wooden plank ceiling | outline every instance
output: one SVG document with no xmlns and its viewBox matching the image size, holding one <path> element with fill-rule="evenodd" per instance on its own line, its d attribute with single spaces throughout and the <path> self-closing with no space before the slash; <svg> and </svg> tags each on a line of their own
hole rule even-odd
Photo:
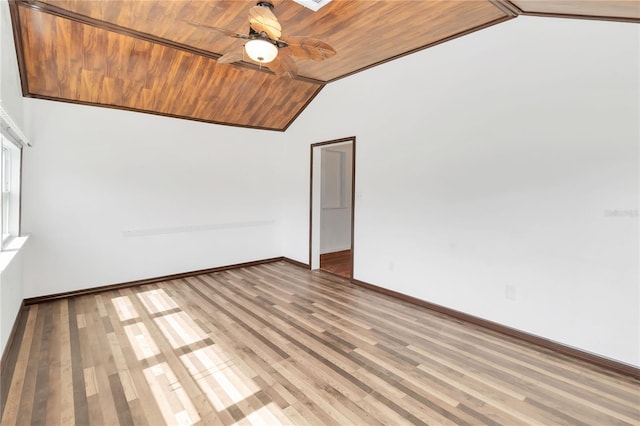
<svg viewBox="0 0 640 426">
<path fill-rule="evenodd" d="M 228 37 L 190 24 L 204 24 L 244 34 L 248 33 L 248 10 L 256 4 L 256 0 L 11 0 L 11 10 L 24 96 L 125 109 L 215 123 L 274 130 L 285 130 L 327 83 L 370 67 L 514 17 L 521 13 L 611 16 L 633 20 L 639 17 L 627 1 L 593 1 L 594 6 L 580 8 L 576 1 L 488 0 L 459 1 L 443 0 L 335 0 L 315 13 L 289 0 L 273 0 L 274 12 L 282 26 L 283 40 L 290 36 L 310 36 L 327 42 L 337 51 L 336 55 L 324 61 L 296 60 L 300 73 L 296 79 L 278 78 L 268 69 L 246 60 L 236 64 L 221 64 L 216 61 L 222 54 L 243 48 L 244 40 Z"/>
</svg>

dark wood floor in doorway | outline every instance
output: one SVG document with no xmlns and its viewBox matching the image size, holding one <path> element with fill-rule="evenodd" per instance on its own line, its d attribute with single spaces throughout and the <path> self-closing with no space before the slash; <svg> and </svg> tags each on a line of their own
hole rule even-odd
<svg viewBox="0 0 640 426">
<path fill-rule="evenodd" d="M 346 278 L 351 278 L 351 250 L 345 250 L 343 251 L 321 254 L 320 259 L 320 269 L 333 273 Z"/>
<path fill-rule="evenodd" d="M 322 271 L 310 271 L 282 261 L 123 289 L 112 290 L 27 306 L 11 349 L 14 362 L 0 373 L 0 380 L 11 383 L 2 416 L 2 425 L 151 425 L 174 424 L 231 425 L 409 425 L 635 425 L 640 424 L 640 385 L 637 381 L 450 318 L 351 284 L 348 280 Z"/>
</svg>

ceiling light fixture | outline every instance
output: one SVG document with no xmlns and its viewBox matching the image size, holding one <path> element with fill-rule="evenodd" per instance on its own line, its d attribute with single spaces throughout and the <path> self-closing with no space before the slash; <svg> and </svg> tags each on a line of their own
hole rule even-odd
<svg viewBox="0 0 640 426">
<path fill-rule="evenodd" d="M 247 42 L 244 47 L 247 54 L 252 60 L 261 64 L 264 64 L 272 62 L 278 54 L 278 48 L 272 43 L 266 40 L 260 38 L 256 38 Z"/>
</svg>

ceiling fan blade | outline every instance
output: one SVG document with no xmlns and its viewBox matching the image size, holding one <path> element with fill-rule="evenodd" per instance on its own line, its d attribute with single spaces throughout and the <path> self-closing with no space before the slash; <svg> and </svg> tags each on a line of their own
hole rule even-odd
<svg viewBox="0 0 640 426">
<path fill-rule="evenodd" d="M 335 55 L 336 51 L 327 43 L 321 40 L 313 38 L 301 36 L 296 37 L 290 37 L 283 41 L 287 43 L 288 47 L 292 56 L 303 59 L 309 59 L 318 61 L 329 58 Z"/>
<path fill-rule="evenodd" d="M 273 40 L 279 40 L 282 28 L 276 17 L 269 8 L 261 6 L 254 6 L 249 11 L 249 19 L 250 25 L 257 33 L 263 32 L 267 34 L 267 36 Z"/>
<path fill-rule="evenodd" d="M 219 58 L 218 58 L 217 62 L 220 64 L 228 64 L 238 62 L 243 60 L 244 58 L 244 53 L 243 49 L 235 49 L 235 50 L 227 52 Z"/>
<path fill-rule="evenodd" d="M 221 35 L 237 38 L 244 39 L 248 39 L 251 38 L 247 35 L 239 34 L 233 31 L 208 25 L 206 24 L 197 23 L 182 19 L 183 21 L 195 27 L 215 32 Z"/>
<path fill-rule="evenodd" d="M 295 78 L 298 74 L 298 67 L 294 60 L 287 54 L 280 50 L 279 55 L 271 62 L 267 65 L 278 77 L 291 79 Z"/>
</svg>

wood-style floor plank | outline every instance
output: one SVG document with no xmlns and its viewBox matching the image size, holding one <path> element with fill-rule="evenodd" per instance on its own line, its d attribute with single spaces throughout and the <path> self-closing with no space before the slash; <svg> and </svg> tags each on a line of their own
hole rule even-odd
<svg viewBox="0 0 640 426">
<path fill-rule="evenodd" d="M 30 354 L 31 344 L 35 330 L 35 325 L 38 312 L 38 306 L 36 305 L 28 310 L 26 323 L 19 346 L 15 346 L 11 349 L 18 352 L 14 368 L 12 370 L 0 372 L 0 379 L 3 383 L 11 378 L 11 383 L 9 388 L 11 391 L 7 396 L 6 402 L 3 408 L 3 414 L 0 418 L 4 424 L 16 424 L 22 391 L 25 384 L 28 363 L 30 358 Z"/>
<path fill-rule="evenodd" d="M 583 425 L 640 425 L 640 382 L 450 318 L 352 285 L 338 276 L 319 271 L 308 271 L 283 262 L 279 262 L 136 287 L 114 290 L 28 306 L 10 358 L 16 361 L 0 377 L 10 381 L 1 424 L 84 424 L 105 425 L 212 424 L 387 425 L 410 424 L 464 425 L 560 424 Z"/>
</svg>

